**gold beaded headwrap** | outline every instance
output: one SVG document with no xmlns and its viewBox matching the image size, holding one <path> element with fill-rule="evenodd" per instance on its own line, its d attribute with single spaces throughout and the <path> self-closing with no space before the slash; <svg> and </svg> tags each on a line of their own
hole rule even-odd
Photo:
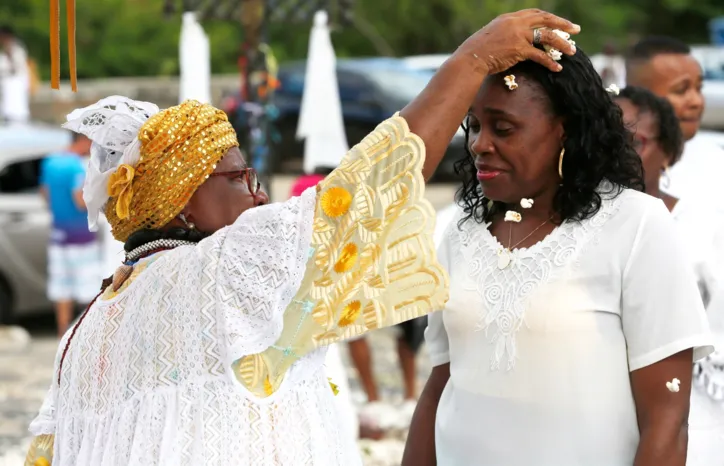
<svg viewBox="0 0 724 466">
<path fill-rule="evenodd" d="M 219 161 L 230 148 L 238 146 L 236 135 L 225 113 L 210 105 L 191 100 L 155 114 L 142 126 L 138 137 L 141 143 L 140 158 L 135 167 L 120 165 L 108 182 L 109 199 L 104 210 L 116 239 L 123 242 L 133 233 L 142 229 L 157 229 L 167 224 L 181 212 L 200 185 L 204 183 Z"/>
</svg>

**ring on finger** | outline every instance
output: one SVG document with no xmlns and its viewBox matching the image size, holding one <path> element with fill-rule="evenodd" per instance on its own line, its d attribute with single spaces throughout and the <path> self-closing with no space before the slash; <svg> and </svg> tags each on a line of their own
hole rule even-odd
<svg viewBox="0 0 724 466">
<path fill-rule="evenodd" d="M 540 28 L 535 28 L 533 31 L 533 45 L 539 45 L 541 42 L 542 37 L 542 33 Z"/>
</svg>

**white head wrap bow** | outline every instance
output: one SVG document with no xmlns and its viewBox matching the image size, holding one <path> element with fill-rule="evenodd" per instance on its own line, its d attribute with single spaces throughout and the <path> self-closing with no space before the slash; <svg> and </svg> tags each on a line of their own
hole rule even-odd
<svg viewBox="0 0 724 466">
<path fill-rule="evenodd" d="M 67 122 L 62 127 L 87 136 L 92 142 L 91 154 L 83 190 L 83 198 L 87 206 L 89 227 L 92 232 L 98 229 L 98 217 L 108 200 L 108 181 L 119 165 L 124 164 L 135 167 L 140 157 L 141 144 L 138 138 L 141 127 L 152 116 L 160 111 L 155 104 L 133 100 L 120 96 L 112 96 L 103 99 L 93 105 L 74 111 L 67 116 Z"/>
</svg>

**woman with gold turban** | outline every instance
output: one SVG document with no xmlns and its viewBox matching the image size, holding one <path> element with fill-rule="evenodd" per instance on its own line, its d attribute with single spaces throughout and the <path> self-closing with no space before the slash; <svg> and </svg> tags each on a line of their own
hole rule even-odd
<svg viewBox="0 0 724 466">
<path fill-rule="evenodd" d="M 531 45 L 536 38 L 571 55 L 573 47 L 546 28 L 578 32 L 573 24 L 544 12 L 529 10 L 500 17 L 467 40 L 437 74 L 425 91 L 399 114 L 387 120 L 348 153 L 339 167 L 316 187 L 284 203 L 270 204 L 239 149 L 233 130 L 222 111 L 193 101 L 162 111 L 150 104 L 113 96 L 69 115 L 67 128 L 88 136 L 94 143 L 84 194 L 92 227 L 103 209 L 116 239 L 125 243 L 126 259 L 76 325 L 61 340 L 55 364 L 55 376 L 43 407 L 29 429 L 36 436 L 26 464 L 81 465 L 359 465 L 357 446 L 346 444 L 323 365 L 325 345 L 417 317 L 440 308 L 447 298 L 447 278 L 436 259 L 432 238 L 435 215 L 423 197 L 425 181 L 436 167 L 485 76 L 531 58 L 556 71 L 560 68 L 550 57 Z"/>
</svg>

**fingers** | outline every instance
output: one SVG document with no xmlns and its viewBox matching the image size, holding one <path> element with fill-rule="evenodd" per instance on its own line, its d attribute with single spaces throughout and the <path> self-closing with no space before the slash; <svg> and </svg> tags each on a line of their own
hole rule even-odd
<svg viewBox="0 0 724 466">
<path fill-rule="evenodd" d="M 526 54 L 526 58 L 535 62 L 545 67 L 554 72 L 559 72 L 562 68 L 560 64 L 543 51 L 537 48 L 530 47 Z"/>
<path fill-rule="evenodd" d="M 565 39 L 561 37 L 554 32 L 550 29 L 540 29 L 541 37 L 541 44 L 544 44 L 556 49 L 568 55 L 574 55 L 576 52 L 576 48 L 572 45 Z M 531 37 L 533 34 L 531 32 Z"/>
<path fill-rule="evenodd" d="M 544 11 L 536 9 L 525 10 L 526 14 L 525 16 L 530 22 L 530 28 L 541 28 L 558 29 L 569 33 L 570 34 L 578 34 L 581 30 L 580 26 L 565 19 Z"/>
</svg>

